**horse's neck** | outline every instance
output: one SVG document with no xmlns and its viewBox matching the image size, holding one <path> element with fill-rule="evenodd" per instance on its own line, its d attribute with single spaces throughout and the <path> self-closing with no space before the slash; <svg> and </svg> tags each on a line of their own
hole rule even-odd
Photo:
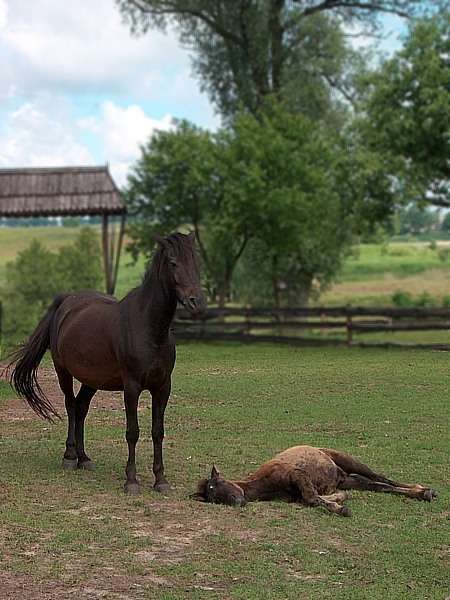
<svg viewBox="0 0 450 600">
<path fill-rule="evenodd" d="M 265 486 L 262 480 L 254 478 L 250 476 L 246 478 L 241 480 L 233 480 L 232 483 L 236 484 L 241 487 L 248 502 L 255 501 L 259 499 L 264 495 L 266 491 Z"/>
<path fill-rule="evenodd" d="M 177 306 L 177 299 L 175 293 L 167 292 L 164 288 L 154 272 L 150 272 L 141 286 L 137 288 L 129 295 L 128 302 L 129 306 L 133 303 L 134 309 L 138 311 L 138 320 L 140 330 L 144 326 L 148 333 L 158 343 L 164 340 L 167 335 L 169 329 Z"/>
</svg>

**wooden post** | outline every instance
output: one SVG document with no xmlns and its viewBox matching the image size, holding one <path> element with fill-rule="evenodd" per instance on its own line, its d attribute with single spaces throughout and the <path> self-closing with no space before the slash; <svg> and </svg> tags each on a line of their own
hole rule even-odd
<svg viewBox="0 0 450 600">
<path fill-rule="evenodd" d="M 111 280 L 111 271 L 110 256 L 108 239 L 109 227 L 108 220 L 108 216 L 105 212 L 102 216 L 102 239 L 103 257 L 104 267 L 105 281 L 106 293 L 111 294 L 112 283 Z"/>
<path fill-rule="evenodd" d="M 352 322 L 352 318 L 350 314 L 348 314 L 347 317 L 347 328 L 346 326 L 347 334 L 347 344 L 350 346 L 353 340 L 353 331 L 351 328 Z"/>
<path fill-rule="evenodd" d="M 125 213 L 122 214 L 118 239 L 116 244 L 116 240 L 115 229 L 110 231 L 109 215 L 105 213 L 102 216 L 102 238 L 103 256 L 105 279 L 106 289 L 106 293 L 113 295 L 115 290 L 117 279 L 121 251 L 123 239 L 126 215 Z"/>
</svg>

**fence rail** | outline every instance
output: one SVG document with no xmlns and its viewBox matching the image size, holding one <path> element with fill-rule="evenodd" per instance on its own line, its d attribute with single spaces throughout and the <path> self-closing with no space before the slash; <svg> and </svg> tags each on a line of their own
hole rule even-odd
<svg viewBox="0 0 450 600">
<path fill-rule="evenodd" d="M 444 342 L 421 342 L 377 341 L 355 340 L 356 335 L 378 333 L 438 331 L 446 331 L 450 333 L 450 308 L 427 308 L 419 307 L 405 308 L 385 307 L 308 307 L 277 309 L 269 309 L 246 307 L 240 308 L 210 309 L 202 319 L 193 320 L 183 308 L 177 311 L 172 327 L 177 339 L 200 340 L 226 340 L 246 343 L 261 342 L 314 346 L 329 345 L 369 346 L 389 347 L 394 346 L 423 347 L 450 350 L 450 334 Z"/>
</svg>

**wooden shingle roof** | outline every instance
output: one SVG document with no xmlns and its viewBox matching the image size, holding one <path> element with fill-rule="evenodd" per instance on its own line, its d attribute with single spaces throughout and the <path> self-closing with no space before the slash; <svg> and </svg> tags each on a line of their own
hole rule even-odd
<svg viewBox="0 0 450 600">
<path fill-rule="evenodd" d="M 106 166 L 92 167 L 86 167 L 24 168 L 10 169 L 0 169 L 0 217 L 75 216 L 122 215 L 126 214 L 126 208 L 119 192 Z"/>
</svg>

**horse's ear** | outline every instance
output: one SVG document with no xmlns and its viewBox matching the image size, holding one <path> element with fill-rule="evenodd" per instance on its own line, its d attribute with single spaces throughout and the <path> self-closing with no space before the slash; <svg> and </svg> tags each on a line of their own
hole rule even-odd
<svg viewBox="0 0 450 600">
<path fill-rule="evenodd" d="M 204 494 L 200 492 L 195 492 L 197 493 L 190 494 L 189 497 L 190 499 L 201 502 L 207 502 L 207 500 Z"/>
<path fill-rule="evenodd" d="M 169 246 L 169 242 L 163 237 L 159 235 L 159 234 L 155 232 L 151 232 L 150 234 L 153 239 L 159 244 L 163 247 L 166 248 Z"/>
<path fill-rule="evenodd" d="M 197 492 L 189 495 L 189 498 L 200 502 L 207 502 L 206 493 L 206 491 L 207 479 L 201 479 L 198 483 L 197 488 Z"/>
<path fill-rule="evenodd" d="M 211 479 L 214 478 L 218 477 L 220 476 L 220 472 L 217 469 L 215 465 L 213 465 L 211 473 Z"/>
</svg>

